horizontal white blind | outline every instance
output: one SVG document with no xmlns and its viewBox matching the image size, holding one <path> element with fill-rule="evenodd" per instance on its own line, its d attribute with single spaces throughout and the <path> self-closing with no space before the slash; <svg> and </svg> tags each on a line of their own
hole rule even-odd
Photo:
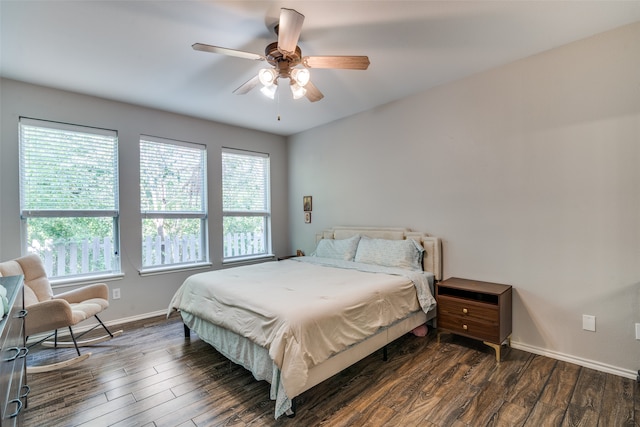
<svg viewBox="0 0 640 427">
<path fill-rule="evenodd" d="M 245 212 L 269 212 L 269 157 L 261 153 L 242 152 L 235 150 L 224 150 L 222 154 L 223 186 L 223 211 L 228 212 L 232 211 Z"/>
<path fill-rule="evenodd" d="M 20 168 L 21 212 L 24 217 L 44 211 L 70 211 L 74 212 L 107 211 L 111 217 L 118 209 L 118 199 L 117 132 L 113 131 L 31 119 L 21 118 L 19 127 L 20 137 Z"/>
<path fill-rule="evenodd" d="M 164 213 L 196 213 L 204 216 L 206 212 L 205 208 L 205 191 L 206 187 L 205 176 L 206 153 L 205 146 L 174 141 L 152 137 L 142 136 L 140 142 L 140 172 L 141 210 L 143 214 Z"/>
</svg>

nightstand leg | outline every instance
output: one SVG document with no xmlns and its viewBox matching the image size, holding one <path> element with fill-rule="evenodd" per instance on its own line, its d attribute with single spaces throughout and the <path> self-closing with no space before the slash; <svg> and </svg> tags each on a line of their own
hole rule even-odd
<svg viewBox="0 0 640 427">
<path fill-rule="evenodd" d="M 495 350 L 496 354 L 496 359 L 498 363 L 501 361 L 501 345 L 496 344 L 484 341 L 483 343 L 488 346 L 492 347 Z M 506 340 L 508 346 L 510 347 L 511 343 L 511 336 L 509 335 Z"/>
<path fill-rule="evenodd" d="M 488 346 L 492 347 L 495 350 L 496 354 L 496 359 L 499 364 L 500 360 L 501 350 L 501 345 L 499 345 L 492 343 L 484 341 L 483 343 Z"/>
</svg>

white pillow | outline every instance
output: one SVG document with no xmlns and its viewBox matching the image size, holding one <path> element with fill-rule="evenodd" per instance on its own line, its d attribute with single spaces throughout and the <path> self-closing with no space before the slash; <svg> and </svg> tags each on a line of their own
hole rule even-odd
<svg viewBox="0 0 640 427">
<path fill-rule="evenodd" d="M 363 237 L 360 241 L 358 245 L 354 261 L 364 263 L 390 267 L 394 267 L 418 271 L 422 271 L 422 261 L 424 249 L 414 239 L 400 240 L 374 239 Z"/>
<path fill-rule="evenodd" d="M 349 261 L 353 261 L 360 238 L 359 234 L 350 238 L 338 240 L 330 239 L 324 239 L 320 240 L 313 256 L 344 260 Z"/>
</svg>

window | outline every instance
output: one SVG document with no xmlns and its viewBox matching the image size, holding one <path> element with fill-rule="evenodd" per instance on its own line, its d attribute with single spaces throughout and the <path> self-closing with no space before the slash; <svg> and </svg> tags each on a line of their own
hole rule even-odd
<svg viewBox="0 0 640 427">
<path fill-rule="evenodd" d="M 140 197 L 142 220 L 142 270 L 171 268 L 191 264 L 208 262 L 207 241 L 206 178 L 206 147 L 202 145 L 142 135 L 140 141 Z"/>
<path fill-rule="evenodd" d="M 120 274 L 118 230 L 119 221 L 118 202 L 118 143 L 116 131 L 24 118 L 20 118 L 19 125 L 20 167 L 20 209 L 26 253 L 38 253 L 43 260 L 47 274 L 51 278 L 69 278 L 100 274 Z"/>
<path fill-rule="evenodd" d="M 223 149 L 222 158 L 223 214 L 224 261 L 268 255 L 271 251 L 270 231 L 269 156 L 264 154 L 228 149 Z"/>
</svg>

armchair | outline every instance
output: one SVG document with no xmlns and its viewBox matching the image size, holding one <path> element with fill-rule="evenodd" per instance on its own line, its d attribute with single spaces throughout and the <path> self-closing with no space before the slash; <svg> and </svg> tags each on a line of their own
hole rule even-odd
<svg viewBox="0 0 640 427">
<path fill-rule="evenodd" d="M 50 371 L 73 365 L 90 357 L 91 353 L 80 354 L 79 347 L 96 344 L 105 341 L 122 334 L 122 330 L 111 333 L 97 315 L 108 307 L 108 287 L 104 283 L 89 285 L 66 292 L 54 295 L 42 262 L 38 255 L 33 254 L 0 263 L 0 275 L 6 276 L 15 275 L 24 275 L 24 290 L 25 308 L 29 314 L 25 318 L 25 334 L 28 339 L 34 335 L 50 332 L 46 336 L 28 347 L 41 343 L 45 346 L 52 347 L 75 347 L 78 356 L 65 361 L 44 365 L 27 367 L 28 372 L 33 373 Z M 95 317 L 99 323 L 76 337 L 71 327 L 91 317 Z M 77 339 L 100 326 L 104 327 L 107 334 L 96 338 L 81 341 Z M 66 327 L 69 331 L 71 341 L 67 342 L 58 341 L 58 329 Z M 53 342 L 48 340 L 53 337 Z"/>
</svg>

